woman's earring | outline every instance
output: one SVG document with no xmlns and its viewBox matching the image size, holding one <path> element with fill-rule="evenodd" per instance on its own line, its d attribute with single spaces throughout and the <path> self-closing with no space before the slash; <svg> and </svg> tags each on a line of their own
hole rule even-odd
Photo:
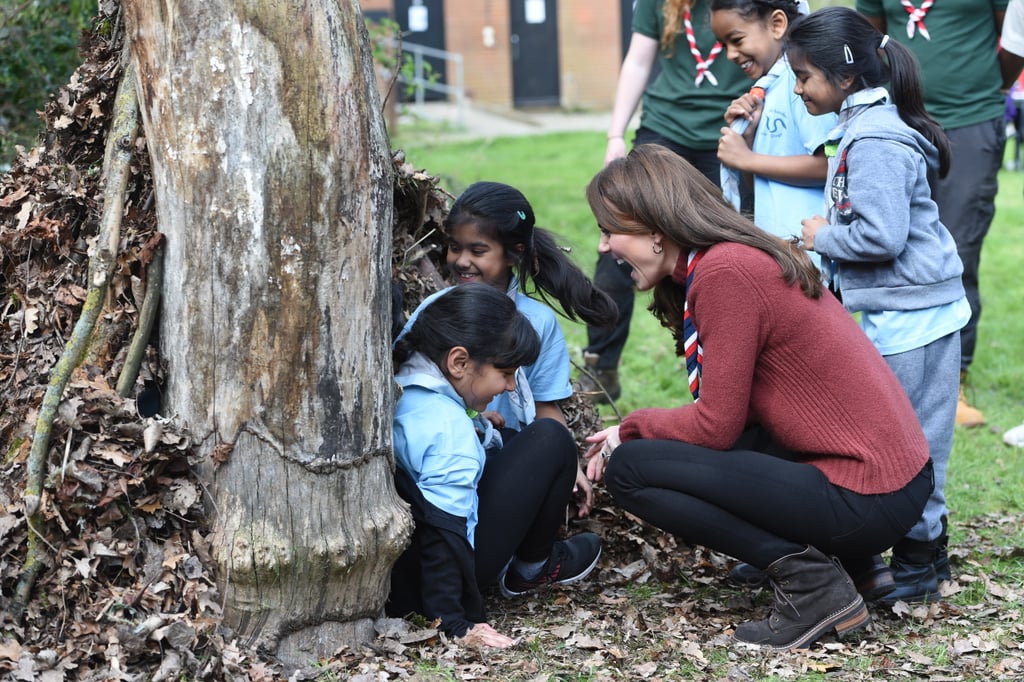
<svg viewBox="0 0 1024 682">
<path fill-rule="evenodd" d="M 661 243 L 657 241 L 652 241 L 652 250 L 654 254 L 659 254 L 663 253 L 664 249 Z"/>
</svg>

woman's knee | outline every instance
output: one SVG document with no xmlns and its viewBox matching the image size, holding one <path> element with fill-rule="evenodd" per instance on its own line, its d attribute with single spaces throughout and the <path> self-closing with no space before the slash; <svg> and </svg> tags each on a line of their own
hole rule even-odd
<svg viewBox="0 0 1024 682">
<path fill-rule="evenodd" d="M 616 503 L 622 506 L 624 502 L 632 492 L 645 485 L 638 471 L 637 466 L 639 459 L 636 452 L 635 442 L 628 442 L 622 444 L 614 450 L 607 463 L 604 473 L 606 487 Z"/>
</svg>

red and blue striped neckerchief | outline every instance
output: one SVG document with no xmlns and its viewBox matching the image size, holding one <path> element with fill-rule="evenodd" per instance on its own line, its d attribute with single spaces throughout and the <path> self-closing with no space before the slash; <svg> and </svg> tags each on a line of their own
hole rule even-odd
<svg viewBox="0 0 1024 682">
<path fill-rule="evenodd" d="M 688 303 L 688 296 L 697 263 L 706 254 L 706 249 L 691 250 L 687 259 L 686 278 L 685 283 L 683 321 L 684 351 L 690 390 L 695 402 L 699 397 L 700 385 L 703 356 L 703 349 L 699 342 L 697 331 L 691 316 Z"/>
</svg>

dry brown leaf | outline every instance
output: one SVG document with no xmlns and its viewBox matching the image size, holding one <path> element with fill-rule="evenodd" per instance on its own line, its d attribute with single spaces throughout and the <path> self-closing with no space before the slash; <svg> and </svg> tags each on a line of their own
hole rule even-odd
<svg viewBox="0 0 1024 682">
<path fill-rule="evenodd" d="M 0 642 L 0 659 L 4 659 L 12 661 L 18 660 L 20 657 L 22 652 L 22 648 L 19 642 L 13 639 L 5 639 Z"/>
</svg>

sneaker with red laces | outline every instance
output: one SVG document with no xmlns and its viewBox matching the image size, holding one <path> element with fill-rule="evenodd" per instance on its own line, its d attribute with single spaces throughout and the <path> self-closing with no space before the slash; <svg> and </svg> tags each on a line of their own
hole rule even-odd
<svg viewBox="0 0 1024 682">
<path fill-rule="evenodd" d="M 601 553 L 601 540 L 595 533 L 583 532 L 564 541 L 555 541 L 551 554 L 540 573 L 534 578 L 528 580 L 522 577 L 515 568 L 510 565 L 499 579 L 499 588 L 504 598 L 512 598 L 540 588 L 556 584 L 571 584 L 586 578 L 596 566 Z"/>
</svg>

